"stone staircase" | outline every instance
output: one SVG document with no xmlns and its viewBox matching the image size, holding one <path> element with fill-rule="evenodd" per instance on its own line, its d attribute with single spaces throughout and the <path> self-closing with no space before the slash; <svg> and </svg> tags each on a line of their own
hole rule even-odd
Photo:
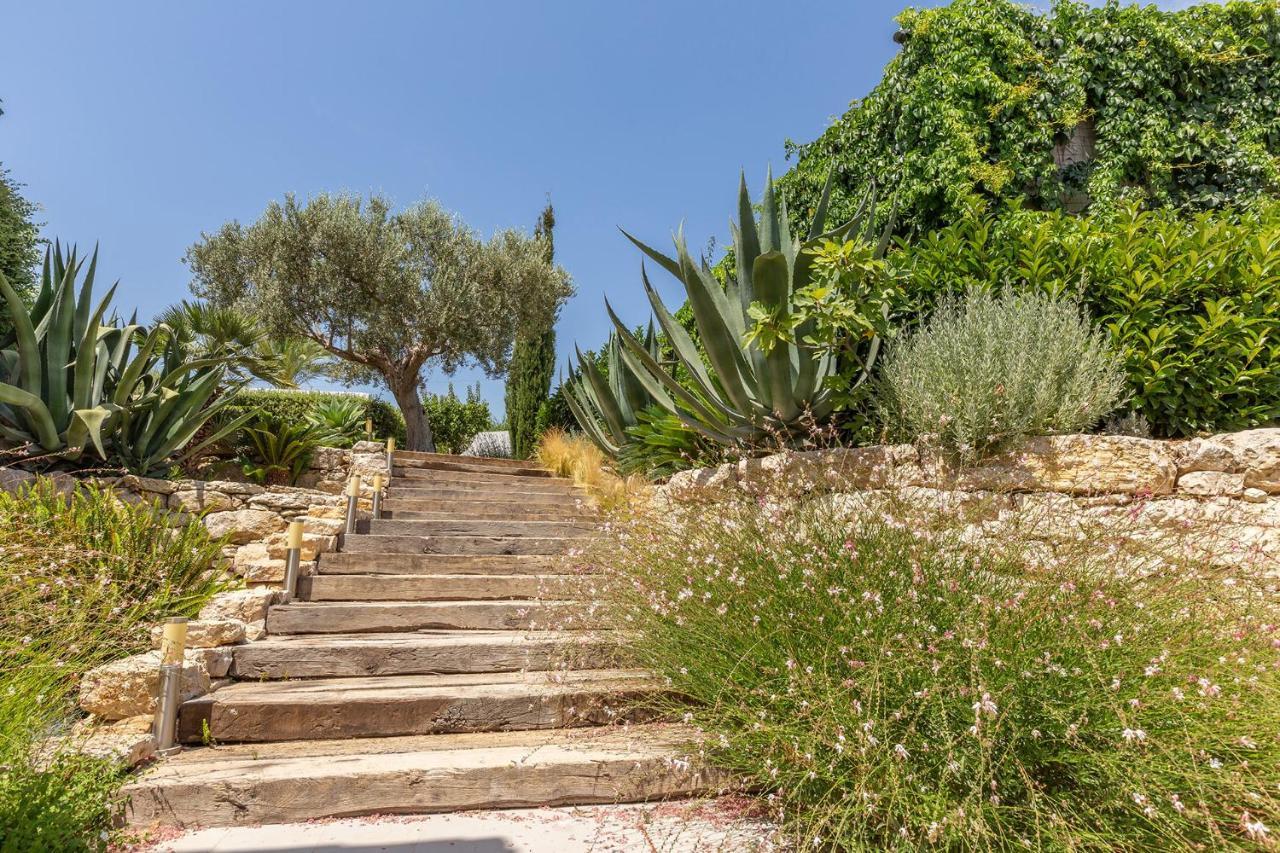
<svg viewBox="0 0 1280 853">
<path fill-rule="evenodd" d="M 398 451 L 381 517 L 363 523 L 336 553 L 321 555 L 315 575 L 301 579 L 295 600 L 269 609 L 266 639 L 235 648 L 229 685 L 182 705 L 178 733 L 189 749 L 157 764 L 126 789 L 130 823 L 208 826 L 279 822 L 365 814 L 416 813 L 466 809 L 642 801 L 691 795 L 708 790 L 707 776 L 691 769 L 678 748 L 690 735 L 679 726 L 634 718 L 635 701 L 660 689 L 645 673 L 618 667 L 617 640 L 607 626 L 588 624 L 586 602 L 573 600 L 574 580 L 564 573 L 562 556 L 596 528 L 592 512 L 572 483 L 526 463 Z"/>
</svg>

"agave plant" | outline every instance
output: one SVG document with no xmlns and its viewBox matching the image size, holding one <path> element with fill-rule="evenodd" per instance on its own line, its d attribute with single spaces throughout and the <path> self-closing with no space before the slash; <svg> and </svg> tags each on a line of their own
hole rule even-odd
<svg viewBox="0 0 1280 853">
<path fill-rule="evenodd" d="M 676 257 L 669 257 L 625 233 L 629 240 L 684 285 L 706 359 L 657 294 L 642 266 L 643 284 L 656 317 L 688 379 L 660 364 L 644 343 L 631 334 L 606 302 L 620 341 L 622 361 L 655 402 L 702 435 L 724 445 L 752 445 L 771 435 L 794 436 L 807 422 L 824 420 L 833 412 L 838 396 L 830 381 L 838 375 L 837 354 L 829 347 L 805 345 L 813 336 L 815 319 L 796 315 L 795 295 L 812 284 L 814 251 L 828 241 L 842 241 L 854 233 L 870 243 L 875 237 L 875 191 L 868 190 L 854 219 L 824 233 L 831 181 L 829 177 L 805 240 L 793 237 L 785 202 L 777 198 L 771 173 L 766 184 L 758 222 L 744 179 L 740 180 L 738 223 L 732 227 L 736 271 L 722 286 L 704 260 L 693 261 L 681 230 L 675 235 Z M 869 376 L 880 347 L 879 337 L 868 340 L 858 384 Z M 775 328 L 789 329 L 787 334 L 764 340 L 753 331 L 762 316 Z M 893 218 L 876 241 L 874 257 L 882 257 L 889 241 Z"/>
<path fill-rule="evenodd" d="M 307 415 L 307 422 L 315 427 L 322 443 L 336 447 L 350 447 L 365 436 L 366 404 L 363 399 L 353 397 L 349 399 L 340 399 L 324 401 L 318 404 L 314 410 Z"/>
<path fill-rule="evenodd" d="M 639 412 L 655 403 L 654 397 L 637 378 L 625 360 L 618 336 L 611 335 L 605 347 L 607 376 L 601 374 L 594 361 L 577 350 L 579 368 L 575 370 L 571 363 L 569 375 L 564 384 L 566 389 L 565 400 L 585 433 L 605 453 L 616 458 L 623 447 L 629 443 L 628 429 L 637 425 Z M 645 351 L 655 364 L 659 362 L 659 349 L 654 327 L 650 321 L 643 343 Z"/>
<path fill-rule="evenodd" d="M 97 255 L 92 256 L 77 295 L 76 282 L 83 264 L 73 248 L 65 255 L 57 243 L 46 255 L 39 292 L 29 309 L 1 274 L 0 286 L 14 330 L 0 348 L 0 445 L 32 455 L 53 455 L 77 461 L 90 446 L 101 459 L 121 462 L 132 470 L 149 471 L 159 467 L 190 441 L 202 425 L 220 410 L 226 399 L 209 404 L 225 373 L 223 359 L 190 359 L 176 349 L 170 330 L 161 323 L 149 331 L 133 322 L 121 325 L 114 317 L 104 323 L 104 316 L 116 289 L 114 285 L 94 308 L 92 297 Z M 187 451 L 194 454 L 241 425 L 234 422 Z"/>
</svg>

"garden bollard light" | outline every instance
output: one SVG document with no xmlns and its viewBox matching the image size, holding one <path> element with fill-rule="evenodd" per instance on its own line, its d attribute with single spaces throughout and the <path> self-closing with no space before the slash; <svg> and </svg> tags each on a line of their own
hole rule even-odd
<svg viewBox="0 0 1280 853">
<path fill-rule="evenodd" d="M 165 620 L 162 628 L 159 700 L 153 725 L 153 732 L 157 747 L 157 755 L 164 757 L 179 752 L 182 747 L 176 743 L 177 714 L 179 709 L 185 646 L 188 620 L 184 617 L 170 617 Z"/>
<path fill-rule="evenodd" d="M 390 436 L 387 440 L 387 457 L 386 461 L 388 472 L 392 472 L 393 468 L 395 448 L 395 436 Z"/>
<path fill-rule="evenodd" d="M 288 525 L 286 563 L 282 602 L 287 603 L 292 600 L 296 592 L 300 565 L 300 554 L 303 532 L 303 523 L 299 521 L 293 521 Z"/>
<path fill-rule="evenodd" d="M 345 533 L 354 535 L 356 528 L 358 502 L 361 486 L 361 476 L 353 475 L 349 481 L 347 489 L 347 501 Z"/>
<path fill-rule="evenodd" d="M 373 434 L 373 419 L 371 418 L 366 418 L 365 425 L 366 440 L 372 440 Z"/>
<path fill-rule="evenodd" d="M 375 473 L 373 479 L 372 512 L 372 516 L 375 520 L 381 517 L 381 513 L 383 482 L 383 475 L 380 473 Z"/>
</svg>

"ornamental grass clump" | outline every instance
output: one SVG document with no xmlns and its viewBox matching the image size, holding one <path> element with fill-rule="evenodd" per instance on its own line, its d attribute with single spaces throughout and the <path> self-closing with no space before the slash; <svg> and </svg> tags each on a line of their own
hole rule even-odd
<svg viewBox="0 0 1280 853">
<path fill-rule="evenodd" d="M 945 298 L 927 323 L 891 348 L 883 364 L 878 400 L 887 431 L 896 438 L 933 440 L 961 463 L 969 463 L 1029 436 L 1083 431 L 1092 427 L 1121 404 L 1125 397 L 1125 374 L 1103 331 L 1093 328 L 1075 302 L 1036 292 L 994 294 L 985 290 L 973 290 L 961 299 Z"/>
<path fill-rule="evenodd" d="M 748 498 L 715 505 L 670 506 L 613 525 L 591 582 L 607 590 L 611 623 L 628 631 L 636 662 L 668 680 L 673 698 L 660 701 L 666 713 L 698 727 L 706 757 L 766 797 L 786 834 L 804 849 L 1111 850 L 1265 847 L 1280 833 L 1280 636 L 1274 604 L 1247 582 L 1228 583 L 1184 562 L 1159 573 L 1117 575 L 1116 550 L 1083 540 L 1048 558 L 1005 537 L 997 554 L 963 543 L 953 518 L 889 504 L 840 511 L 831 499 L 775 502 Z"/>
</svg>

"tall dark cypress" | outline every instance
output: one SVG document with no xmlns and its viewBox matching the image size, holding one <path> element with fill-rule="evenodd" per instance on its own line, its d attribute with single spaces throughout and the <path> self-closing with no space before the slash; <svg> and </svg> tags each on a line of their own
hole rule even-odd
<svg viewBox="0 0 1280 853">
<path fill-rule="evenodd" d="M 527 458 L 532 452 L 537 439 L 536 420 L 538 409 L 548 398 L 555 365 L 555 333 L 553 320 L 543 331 L 526 337 L 522 336 L 516 340 L 506 386 L 506 410 L 513 458 Z M 549 202 L 539 218 L 535 231 L 536 236 L 543 241 L 548 264 L 554 261 L 554 243 L 553 232 L 555 221 L 553 208 Z"/>
</svg>

